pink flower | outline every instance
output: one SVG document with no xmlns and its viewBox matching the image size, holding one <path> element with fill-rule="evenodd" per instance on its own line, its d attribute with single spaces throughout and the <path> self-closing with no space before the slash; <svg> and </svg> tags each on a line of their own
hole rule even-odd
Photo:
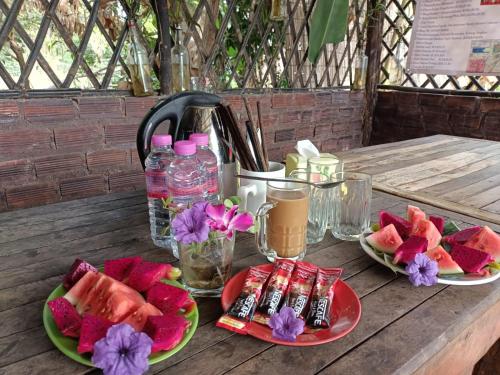
<svg viewBox="0 0 500 375">
<path fill-rule="evenodd" d="M 226 234 L 228 240 L 232 238 L 235 230 L 242 231 L 248 230 L 253 224 L 253 216 L 247 213 L 237 213 L 238 207 L 237 205 L 232 206 L 227 212 L 224 204 L 214 205 L 209 204 L 206 208 L 206 213 L 208 217 L 207 222 L 211 229 Z"/>
</svg>

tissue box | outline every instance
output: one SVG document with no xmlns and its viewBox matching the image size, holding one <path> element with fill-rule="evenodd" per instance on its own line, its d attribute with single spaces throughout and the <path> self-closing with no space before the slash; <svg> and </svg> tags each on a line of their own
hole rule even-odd
<svg viewBox="0 0 500 375">
<path fill-rule="evenodd" d="M 289 176 L 292 171 L 296 169 L 306 169 L 307 167 L 307 161 L 308 161 L 307 157 L 299 155 L 298 153 L 291 153 L 287 155 L 286 159 L 286 163 L 285 176 Z"/>
</svg>

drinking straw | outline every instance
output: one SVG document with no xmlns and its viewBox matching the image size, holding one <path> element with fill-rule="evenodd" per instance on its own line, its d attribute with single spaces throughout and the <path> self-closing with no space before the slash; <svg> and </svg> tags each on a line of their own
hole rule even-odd
<svg viewBox="0 0 500 375">
<path fill-rule="evenodd" d="M 252 145 L 254 152 L 256 162 L 259 167 L 259 171 L 264 171 L 264 161 L 263 163 L 264 158 L 262 149 L 260 143 L 256 140 L 258 139 L 255 125 L 254 124 L 247 98 L 243 96 L 243 100 L 246 110 L 249 121 L 249 125 L 247 125 L 247 131 L 249 132 L 251 142 L 253 138 Z"/>
<path fill-rule="evenodd" d="M 262 159 L 258 156 L 256 150 L 257 152 L 258 147 L 257 145 L 258 141 L 257 136 L 252 126 L 250 121 L 246 121 L 245 124 L 246 124 L 247 132 L 249 139 L 254 151 L 254 155 L 256 163 L 259 169 L 259 171 L 263 171 L 264 169 L 263 163 Z"/>
<path fill-rule="evenodd" d="M 262 120 L 261 105 L 260 100 L 256 102 L 257 107 L 258 121 L 258 125 L 260 130 L 261 144 L 263 156 L 264 171 L 268 171 L 269 169 L 269 162 L 267 150 L 263 125 Z"/>
</svg>

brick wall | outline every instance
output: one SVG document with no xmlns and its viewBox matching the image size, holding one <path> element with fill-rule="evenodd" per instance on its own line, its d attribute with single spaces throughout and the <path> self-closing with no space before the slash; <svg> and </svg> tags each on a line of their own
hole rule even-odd
<svg viewBox="0 0 500 375">
<path fill-rule="evenodd" d="M 394 91 L 379 91 L 375 110 L 371 143 L 377 144 L 409 139 L 437 134 L 445 134 L 494 140 L 500 141 L 500 98 L 491 98 L 472 96 L 449 95 Z"/>
<path fill-rule="evenodd" d="M 0 100 L 0 211 L 14 209 L 103 194 L 144 188 L 144 179 L 135 146 L 137 128 L 146 111 L 158 101 L 158 97 L 139 98 L 127 97 L 79 97 L 72 98 Z M 342 150 L 360 146 L 361 120 L 364 99 L 363 92 L 335 91 L 291 92 L 249 96 L 250 105 L 254 108 L 256 99 L 261 101 L 270 157 L 274 160 L 282 160 L 286 153 L 292 152 L 296 140 L 306 138 L 313 140 L 323 151 Z M 232 106 L 243 125 L 246 113 L 240 96 L 231 93 L 222 95 Z"/>
</svg>

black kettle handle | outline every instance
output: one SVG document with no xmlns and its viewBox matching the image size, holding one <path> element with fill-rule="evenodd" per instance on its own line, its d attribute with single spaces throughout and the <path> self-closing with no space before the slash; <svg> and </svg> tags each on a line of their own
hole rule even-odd
<svg viewBox="0 0 500 375">
<path fill-rule="evenodd" d="M 169 132 L 172 136 L 173 140 L 178 140 L 180 122 L 185 111 L 189 106 L 206 107 L 214 107 L 220 103 L 222 98 L 214 94 L 198 91 L 191 91 L 189 92 L 183 92 L 169 97 L 155 105 L 146 115 L 142 121 L 139 127 L 136 140 L 138 153 L 143 169 L 145 168 L 145 160 L 150 151 L 151 139 L 157 126 L 165 120 L 170 120 L 170 125 Z"/>
</svg>

